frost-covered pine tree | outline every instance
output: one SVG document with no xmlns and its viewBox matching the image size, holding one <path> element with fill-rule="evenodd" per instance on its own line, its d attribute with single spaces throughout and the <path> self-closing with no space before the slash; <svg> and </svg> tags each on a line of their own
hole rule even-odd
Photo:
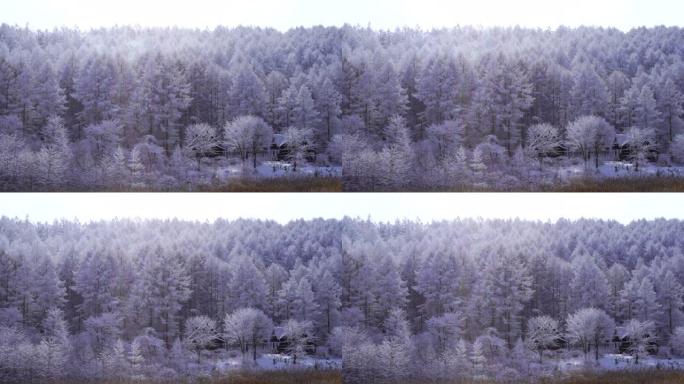
<svg viewBox="0 0 684 384">
<path fill-rule="evenodd" d="M 82 109 L 78 114 L 79 121 L 85 126 L 89 124 L 98 123 L 103 120 L 114 118 L 116 113 L 116 106 L 114 103 L 114 92 L 116 88 L 117 77 L 115 65 L 113 61 L 109 55 L 93 55 L 88 57 L 75 78 L 73 97 L 80 103 Z"/>
<path fill-rule="evenodd" d="M 150 55 L 138 63 L 139 69 L 139 83 L 132 95 L 136 128 L 143 134 L 155 135 L 159 140 L 166 156 L 170 155 L 173 148 L 178 144 L 181 137 L 179 123 L 184 111 L 191 105 L 190 88 L 184 70 L 166 57 L 159 53 L 155 55 Z"/>
<path fill-rule="evenodd" d="M 266 105 L 266 114 L 265 119 L 269 125 L 276 126 L 278 122 L 278 113 L 279 115 L 278 106 L 279 108 L 278 102 L 281 95 L 288 86 L 288 78 L 281 72 L 277 70 L 274 70 L 267 75 L 264 84 L 267 96 Z"/>
<path fill-rule="evenodd" d="M 445 174 L 444 180 L 451 185 L 461 183 L 465 183 L 468 171 L 468 163 L 467 152 L 464 146 L 459 146 L 456 150 L 448 154 L 443 163 Z"/>
<path fill-rule="evenodd" d="M 461 336 L 463 319 L 458 313 L 449 312 L 439 316 L 433 317 L 426 321 L 426 326 L 428 333 L 432 336 L 435 350 L 437 353 L 441 353 L 457 343 Z"/>
<path fill-rule="evenodd" d="M 482 150 L 478 147 L 476 147 L 472 154 L 472 157 L 469 164 L 470 168 L 473 173 L 475 178 L 479 178 L 486 172 L 488 168 L 486 163 L 484 162 Z"/>
<path fill-rule="evenodd" d="M 654 129 L 659 125 L 660 119 L 660 114 L 657 108 L 654 92 L 649 85 L 645 85 L 642 89 L 638 97 L 638 103 L 635 116 L 635 125 L 641 127 Z"/>
<path fill-rule="evenodd" d="M 525 374 L 529 374 L 529 369 L 530 357 L 529 350 L 525 344 L 522 338 L 518 338 L 514 346 L 511 351 L 511 358 L 514 364 L 521 373 Z"/>
<path fill-rule="evenodd" d="M 119 338 L 112 345 L 101 352 L 99 357 L 105 376 L 108 377 L 122 378 L 126 376 L 129 371 L 128 368 L 128 364 L 126 359 L 125 348 L 123 340 Z"/>
<path fill-rule="evenodd" d="M 605 116 L 609 97 L 604 81 L 589 63 L 578 64 L 578 68 L 573 68 L 574 76 L 574 84 L 570 92 L 570 96 L 573 102 L 573 116 L 578 117 L 584 115 Z"/>
<path fill-rule="evenodd" d="M 673 159 L 680 164 L 684 164 L 684 134 L 677 134 L 674 139 L 670 147 L 670 149 Z"/>
<path fill-rule="evenodd" d="M 179 314 L 183 304 L 190 298 L 189 277 L 187 271 L 180 257 L 158 246 L 140 255 L 140 260 L 134 286 L 132 288 L 132 293 L 135 298 L 133 306 L 138 321 L 158 330 L 167 347 L 178 334 L 179 328 Z"/>
<path fill-rule="evenodd" d="M 676 320 L 681 314 L 681 309 L 684 305 L 684 289 L 671 270 L 662 271 L 658 279 L 655 280 L 656 298 L 661 310 L 662 314 L 658 320 L 659 326 L 665 329 L 668 335 L 673 335 Z"/>
<path fill-rule="evenodd" d="M 465 339 L 461 338 L 458 342 L 453 350 L 452 356 L 453 362 L 458 370 L 461 372 L 466 373 L 469 368 L 468 353 L 468 347 L 467 343 Z"/>
<path fill-rule="evenodd" d="M 630 274 L 626 267 L 619 263 L 614 263 L 606 272 L 606 276 L 609 287 L 609 299 L 608 297 L 609 305 L 608 312 L 613 318 L 618 319 L 621 314 L 622 303 L 621 300 L 621 293 L 624 288 L 626 283 L 630 280 Z"/>
<path fill-rule="evenodd" d="M 487 363 L 487 357 L 485 356 L 484 347 L 481 340 L 477 339 L 473 344 L 470 356 L 470 360 L 472 364 L 473 371 L 477 373 L 482 374 L 486 367 Z"/>
<path fill-rule="evenodd" d="M 145 170 L 145 166 L 142 162 L 140 149 L 138 147 L 134 147 L 130 153 L 130 157 L 128 161 L 128 168 L 130 172 L 132 182 L 140 181 L 143 176 Z"/>
<path fill-rule="evenodd" d="M 622 122 L 621 115 L 621 106 L 620 102 L 625 92 L 630 86 L 630 80 L 623 72 L 616 70 L 610 74 L 606 80 L 606 86 L 608 93 L 607 115 L 606 119 L 610 122 L 611 125 L 615 127 Z"/>
<path fill-rule="evenodd" d="M 675 127 L 681 124 L 681 119 L 684 114 L 684 97 L 671 78 L 668 76 L 664 83 L 659 86 L 656 90 L 656 99 L 658 111 L 664 123 L 663 130 L 661 137 L 664 136 L 670 145 L 674 140 Z"/>
<path fill-rule="evenodd" d="M 438 124 L 433 124 L 428 127 L 426 131 L 427 136 L 430 143 L 434 148 L 433 150 L 435 158 L 438 162 L 442 162 L 452 153 L 456 151 L 458 146 L 462 144 L 465 128 L 464 122 L 457 120 L 448 120 Z"/>
<path fill-rule="evenodd" d="M 334 86 L 329 77 L 326 77 L 319 87 L 316 93 L 316 97 L 314 100 L 317 106 L 323 126 L 325 127 L 325 142 L 330 142 L 335 128 L 338 123 L 339 118 L 341 114 L 341 110 L 340 106 L 341 102 L 341 96 Z"/>
<path fill-rule="evenodd" d="M 295 107 L 293 111 L 294 116 L 294 126 L 304 129 L 311 129 L 312 131 L 320 125 L 320 117 L 313 100 L 311 91 L 307 85 L 302 85 L 298 92 L 295 101 Z"/>
<path fill-rule="evenodd" d="M 66 101 L 63 90 L 59 84 L 57 75 L 52 62 L 46 57 L 40 58 L 40 62 L 34 70 L 34 87 L 33 91 L 35 118 L 35 124 L 40 127 L 46 123 L 51 116 L 58 116 L 64 114 Z"/>
<path fill-rule="evenodd" d="M 455 61 L 447 53 L 435 53 L 427 59 L 421 72 L 416 80 L 416 92 L 415 96 L 424 105 L 424 109 L 421 114 L 421 121 L 427 126 L 431 124 L 440 123 L 457 108 L 458 94 L 458 73 Z"/>
<path fill-rule="evenodd" d="M 606 278 L 604 274 L 594 261 L 596 257 L 578 256 L 573 263 L 573 277 L 570 283 L 570 301 L 569 306 L 571 311 L 577 310 L 583 307 L 592 307 L 600 309 L 606 309 L 608 305 L 609 295 L 609 287 Z"/>
<path fill-rule="evenodd" d="M 376 84 L 375 89 L 375 94 L 377 109 L 377 118 L 379 126 L 384 126 L 388 124 L 393 116 L 404 115 L 406 111 L 407 99 L 405 91 L 402 87 L 395 69 L 393 63 L 386 61 L 379 69 L 375 77 Z"/>
<path fill-rule="evenodd" d="M 135 338 L 131 344 L 129 352 L 127 358 L 128 362 L 130 365 L 130 371 L 135 374 L 137 374 L 141 372 L 145 363 L 145 359 L 142 353 L 139 338 Z"/>
<path fill-rule="evenodd" d="M 392 310 L 384 323 L 385 333 L 385 339 L 378 347 L 378 358 L 382 364 L 381 375 L 384 379 L 389 381 L 400 380 L 408 375 L 409 371 L 411 347 L 409 326 L 403 311 L 399 309 Z"/>
<path fill-rule="evenodd" d="M 416 284 L 413 288 L 416 292 L 420 294 L 422 303 L 419 308 L 420 313 L 425 320 L 441 315 L 448 312 L 455 311 L 459 308 L 462 301 L 458 291 L 458 286 L 461 279 L 461 272 L 459 269 L 459 263 L 456 257 L 439 252 L 430 256 L 424 260 L 420 268 L 417 272 L 416 280 Z"/>
<path fill-rule="evenodd" d="M 636 304 L 635 317 L 642 321 L 646 321 L 650 319 L 657 318 L 661 310 L 653 284 L 650 278 L 646 277 L 641 282 L 638 289 L 638 294 Z"/>
<path fill-rule="evenodd" d="M 173 343 L 169 352 L 168 359 L 171 366 L 178 372 L 183 372 L 186 370 L 187 360 L 187 354 L 182 342 L 180 338 L 176 338 Z"/>
<path fill-rule="evenodd" d="M 389 125 L 385 128 L 385 135 L 387 139 L 387 143 L 380 154 L 380 158 L 385 179 L 384 182 L 389 188 L 398 188 L 407 184 L 411 176 L 411 169 L 413 157 L 412 143 L 409 134 L 408 129 L 405 125 L 405 120 L 399 116 L 395 116 L 390 119 Z"/>
<path fill-rule="evenodd" d="M 68 350 L 70 347 L 70 336 L 67 322 L 64 318 L 64 314 L 61 309 L 53 307 L 49 310 L 45 319 L 42 324 L 43 332 L 44 337 L 53 338 L 63 347 Z"/>
<path fill-rule="evenodd" d="M 314 298 L 320 313 L 319 319 L 320 328 L 324 328 L 322 334 L 329 335 L 338 316 L 341 303 L 340 299 L 341 289 L 332 274 L 329 270 L 325 270 L 322 274 L 313 280 Z"/>
<path fill-rule="evenodd" d="M 126 185 L 129 178 L 129 172 L 127 166 L 127 156 L 122 146 L 118 146 L 105 166 L 108 179 L 108 183 L 120 186 Z"/>
<path fill-rule="evenodd" d="M 37 350 L 37 352 L 43 364 L 42 373 L 45 377 L 52 379 L 65 376 L 65 369 L 68 363 L 71 350 L 71 342 L 67 324 L 60 309 L 56 308 L 52 308 L 48 312 L 47 316 L 43 322 L 43 336 Z"/>
<path fill-rule="evenodd" d="M 298 90 L 295 84 L 291 84 L 288 88 L 284 89 L 277 101 L 278 122 L 278 126 L 282 128 L 286 128 L 294 125 L 296 117 L 295 110 L 297 107 Z"/>
<path fill-rule="evenodd" d="M 264 273 L 264 278 L 267 288 L 266 308 L 265 312 L 272 320 L 277 320 L 280 310 L 279 293 L 284 283 L 289 279 L 287 270 L 277 263 L 271 263 L 266 269 Z"/>
<path fill-rule="evenodd" d="M 231 108 L 230 113 L 233 117 L 250 115 L 262 117 L 264 113 L 266 104 L 266 95 L 263 84 L 254 71 L 251 65 L 244 63 L 238 66 L 235 70 L 234 81 L 229 93 L 229 99 Z"/>
<path fill-rule="evenodd" d="M 672 348 L 673 352 L 679 356 L 684 356 L 684 326 L 680 326 L 675 329 L 670 340 L 670 344 Z"/>
<path fill-rule="evenodd" d="M 483 319 L 479 321 L 490 321 L 490 325 L 496 326 L 506 341 L 509 349 L 520 335 L 522 327 L 521 320 L 521 314 L 525 305 L 532 297 L 533 292 L 532 285 L 532 280 L 527 266 L 521 262 L 519 257 L 511 255 L 501 247 L 487 260 L 480 278 L 483 290 L 478 292 L 484 296 L 475 295 L 474 300 L 478 300 L 491 306 L 490 318 Z"/>
<path fill-rule="evenodd" d="M 75 276 L 75 284 L 73 288 L 81 297 L 81 302 L 78 307 L 81 319 L 86 319 L 92 316 L 98 315 L 104 312 L 114 312 L 118 307 L 119 302 L 114 294 L 114 285 L 115 277 L 117 272 L 114 258 L 110 253 L 104 253 L 94 252 L 85 256 L 80 264 Z"/>
<path fill-rule="evenodd" d="M 37 166 L 41 173 L 39 177 L 40 182 L 49 188 L 58 188 L 65 184 L 67 174 L 71 159 L 71 152 L 70 145 L 66 130 L 60 117 L 54 115 L 47 118 L 47 124 L 43 129 L 43 133 L 44 139 L 42 147 L 36 155 L 37 162 Z"/>
<path fill-rule="evenodd" d="M 228 307 L 232 309 L 245 308 L 250 308 L 262 309 L 266 308 L 267 287 L 262 273 L 254 264 L 250 257 L 237 262 L 232 278 L 229 284 L 229 289 L 230 295 Z"/>
<path fill-rule="evenodd" d="M 637 123 L 637 110 L 639 107 L 639 98 L 641 90 L 635 81 L 631 86 L 632 87 L 627 88 L 620 100 L 620 106 L 619 110 L 621 115 L 622 126 L 627 128 L 635 126 Z"/>
</svg>

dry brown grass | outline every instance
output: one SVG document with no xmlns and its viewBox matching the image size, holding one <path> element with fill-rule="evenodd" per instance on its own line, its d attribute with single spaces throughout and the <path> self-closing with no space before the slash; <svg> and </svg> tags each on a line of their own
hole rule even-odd
<svg viewBox="0 0 684 384">
<path fill-rule="evenodd" d="M 342 379 L 339 371 L 285 371 L 271 372 L 266 371 L 262 372 L 247 372 L 234 374 L 223 378 L 209 379 L 206 381 L 200 381 L 200 383 L 207 384 L 342 384 Z"/>
<path fill-rule="evenodd" d="M 119 188 L 113 187 L 101 189 L 78 189 L 68 188 L 49 191 L 54 192 L 225 192 L 376 192 L 526 192 L 684 192 L 684 177 L 660 177 L 656 176 L 607 178 L 603 179 L 589 178 L 578 178 L 567 184 L 553 185 L 520 185 L 509 187 L 495 187 L 464 185 L 457 185 L 446 188 L 439 187 L 433 188 L 427 186 L 415 187 L 408 187 L 399 191 L 393 190 L 358 191 L 344 187 L 344 182 L 340 178 L 305 176 L 296 177 L 268 178 L 239 178 L 231 179 L 229 183 L 221 184 L 177 187 L 166 189 L 143 187 L 125 187 Z"/>
<path fill-rule="evenodd" d="M 110 380 L 49 382 L 53 384 L 181 384 L 322 384 L 342 384 L 342 378 L 339 371 L 321 371 L 304 370 L 300 371 L 285 371 L 237 372 L 227 376 L 198 379 L 193 381 L 188 379 L 143 381 L 137 380 Z M 526 379 L 498 382 L 509 384 L 680 384 L 684 383 L 684 372 L 663 370 L 645 370 L 641 371 L 625 371 L 598 373 L 592 372 L 578 372 L 569 377 L 559 378 Z M 459 379 L 446 381 L 410 380 L 399 382 L 392 384 L 493 384 L 497 382 L 486 380 Z"/>
<path fill-rule="evenodd" d="M 591 178 L 581 179 L 577 179 L 567 184 L 548 186 L 518 186 L 511 188 L 499 188 L 464 186 L 458 186 L 445 190 L 449 192 L 684 192 L 684 178 L 672 177 L 662 177 L 652 176 L 650 177 L 626 177 L 599 179 Z"/>
<path fill-rule="evenodd" d="M 290 177 L 263 179 L 236 179 L 225 185 L 217 185 L 201 186 L 197 188 L 197 191 L 208 192 L 342 192 L 342 182 L 340 178 L 318 177 L 310 177 L 302 176 L 300 177 Z"/>
<path fill-rule="evenodd" d="M 194 186 L 190 185 L 170 188 L 136 187 L 111 187 L 96 189 L 66 189 L 63 191 L 72 192 L 342 192 L 342 182 L 340 178 L 307 176 L 297 176 L 295 177 L 265 178 L 235 178 L 224 184 L 218 184 L 200 185 Z"/>
<path fill-rule="evenodd" d="M 195 379 L 186 378 L 158 380 L 141 380 L 119 379 L 93 380 L 74 380 L 50 381 L 45 384 L 55 384 L 342 384 L 342 379 L 339 371 L 331 370 L 322 370 L 318 371 L 310 370 L 290 370 L 286 371 L 261 371 L 253 372 L 249 371 L 241 372 L 235 372 L 225 376 Z"/>
<path fill-rule="evenodd" d="M 577 373 L 572 377 L 558 381 L 551 379 L 541 380 L 540 383 L 547 384 L 634 384 L 680 384 L 684 383 L 684 372 L 676 371 L 648 370 L 642 371 L 631 371 L 607 372 L 598 374 L 589 372 L 585 373 Z"/>
<path fill-rule="evenodd" d="M 494 382 L 496 381 L 484 380 L 464 379 L 440 381 L 431 381 L 423 380 L 407 381 L 394 384 L 494 384 L 498 383 L 511 384 L 684 384 L 684 372 L 676 371 L 648 370 L 643 371 L 623 371 L 599 373 L 592 372 L 580 373 L 576 373 L 571 376 L 560 378 L 550 378 L 524 379 Z"/>
<path fill-rule="evenodd" d="M 554 188 L 549 191 L 558 192 L 684 192 L 684 178 L 670 177 L 659 177 L 653 176 L 651 177 L 619 178 L 612 178 L 603 180 L 589 179 L 583 179 L 577 180 L 570 184 Z"/>
</svg>

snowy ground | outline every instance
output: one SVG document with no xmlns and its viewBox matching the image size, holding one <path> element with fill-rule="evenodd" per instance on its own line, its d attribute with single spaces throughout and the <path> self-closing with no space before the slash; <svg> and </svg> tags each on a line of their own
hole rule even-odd
<svg viewBox="0 0 684 384">
<path fill-rule="evenodd" d="M 273 161 L 266 161 L 257 166 L 257 173 L 259 176 L 270 177 L 292 176 L 303 175 L 310 176 L 314 175 L 318 176 L 337 177 L 341 177 L 342 173 L 342 170 L 340 166 L 319 166 L 308 164 L 298 166 L 296 171 L 294 171 L 292 165 L 288 163 Z"/>
<path fill-rule="evenodd" d="M 341 369 L 341 359 L 337 358 L 322 358 L 310 356 L 298 357 L 297 364 L 293 364 L 292 358 L 290 356 L 275 354 L 264 354 L 257 358 L 257 366 L 262 369 L 279 369 L 302 368 L 334 369 Z"/>
<path fill-rule="evenodd" d="M 217 357 L 214 361 L 214 371 L 221 373 L 225 373 L 234 370 L 244 369 L 275 370 L 298 369 L 310 368 L 311 369 L 341 369 L 342 364 L 340 358 L 326 358 L 310 356 L 302 356 L 297 358 L 297 363 L 294 365 L 292 357 L 280 354 L 272 354 L 268 353 L 257 356 L 256 364 L 254 364 L 250 354 L 245 360 L 239 355 L 233 357 L 225 356 Z"/>
<path fill-rule="evenodd" d="M 634 165 L 628 162 L 608 161 L 600 164 L 597 171 L 592 164 L 590 169 L 586 172 L 583 164 L 579 164 L 562 166 L 558 169 L 558 175 L 560 179 L 566 181 L 578 177 L 590 176 L 599 177 L 626 177 L 653 176 L 657 175 L 662 176 L 684 177 L 684 166 L 659 166 L 651 163 L 640 165 L 639 169 L 637 172 Z"/>
<path fill-rule="evenodd" d="M 215 174 L 218 179 L 224 181 L 234 177 L 247 176 L 253 176 L 266 178 L 281 177 L 313 176 L 330 177 L 341 177 L 342 171 L 341 166 L 320 166 L 312 164 L 299 164 L 295 172 L 292 165 L 286 162 L 270 161 L 264 161 L 257 165 L 256 171 L 250 164 L 244 167 L 240 164 L 221 166 L 216 169 Z"/>
<path fill-rule="evenodd" d="M 596 368 L 594 369 L 611 370 L 640 369 L 651 369 L 655 368 L 668 369 L 684 369 L 684 358 L 660 358 L 652 356 L 648 356 L 640 357 L 639 364 L 635 364 L 635 358 L 629 355 L 613 354 L 606 354 L 599 358 L 597 365 L 591 355 L 588 361 L 584 361 L 584 357 L 578 357 L 561 359 L 558 363 L 558 368 L 562 371 L 571 371 L 579 369 Z"/>
</svg>

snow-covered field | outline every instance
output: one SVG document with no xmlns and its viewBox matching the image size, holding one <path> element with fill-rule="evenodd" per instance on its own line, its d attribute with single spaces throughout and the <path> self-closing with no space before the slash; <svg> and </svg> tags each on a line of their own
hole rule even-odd
<svg viewBox="0 0 684 384">
<path fill-rule="evenodd" d="M 653 164 L 646 164 L 640 165 L 638 172 L 633 164 L 628 162 L 608 161 L 601 164 L 596 170 L 593 166 L 587 171 L 585 171 L 583 164 L 575 165 L 563 166 L 558 169 L 558 174 L 561 180 L 571 180 L 572 178 L 588 176 L 599 177 L 628 177 L 651 176 L 661 176 L 684 177 L 684 166 L 661 166 Z"/>
<path fill-rule="evenodd" d="M 329 369 L 340 369 L 342 365 L 341 359 L 337 358 L 322 358 L 311 356 L 298 357 L 296 365 L 294 364 L 291 356 L 276 354 L 264 354 L 257 358 L 257 366 L 261 369 L 265 369 L 269 370 L 276 369 L 306 368 Z"/>
<path fill-rule="evenodd" d="M 620 354 L 605 354 L 599 358 L 598 362 L 595 362 L 592 355 L 587 361 L 583 356 L 568 358 L 564 358 L 558 361 L 558 369 L 562 371 L 570 371 L 584 369 L 592 369 L 614 371 L 621 370 L 644 369 L 652 369 L 656 368 L 665 369 L 684 369 L 684 358 L 661 358 L 653 356 L 644 356 L 639 358 L 638 364 L 636 364 L 636 358 L 630 355 Z"/>
<path fill-rule="evenodd" d="M 295 171 L 291 164 L 285 162 L 271 161 L 266 161 L 258 165 L 256 171 L 259 176 L 268 177 L 297 176 L 316 176 L 337 177 L 341 177 L 342 173 L 342 168 L 339 166 L 318 166 L 310 164 L 300 165 Z"/>
<path fill-rule="evenodd" d="M 232 178 L 244 176 L 252 176 L 266 178 L 288 177 L 309 176 L 332 177 L 341 177 L 342 173 L 342 166 L 322 166 L 311 164 L 306 164 L 298 165 L 296 171 L 292 165 L 286 162 L 270 161 L 264 161 L 257 165 L 255 170 L 251 165 L 243 167 L 241 164 L 218 166 L 215 171 L 215 175 L 218 180 L 227 181 Z"/>
<path fill-rule="evenodd" d="M 212 371 L 224 373 L 234 370 L 247 369 L 270 370 L 305 369 L 341 369 L 342 365 L 341 359 L 337 358 L 324 358 L 312 356 L 304 356 L 298 357 L 295 365 L 292 357 L 287 355 L 266 353 L 258 356 L 255 364 L 250 355 L 243 359 L 240 355 L 232 357 L 224 356 L 216 358 L 213 364 Z"/>
</svg>

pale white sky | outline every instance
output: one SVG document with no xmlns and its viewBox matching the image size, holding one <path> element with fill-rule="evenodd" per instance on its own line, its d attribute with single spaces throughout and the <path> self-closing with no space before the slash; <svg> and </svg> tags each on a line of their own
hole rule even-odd
<svg viewBox="0 0 684 384">
<path fill-rule="evenodd" d="M 78 26 L 82 29 L 105 26 L 120 25 L 204 27 L 247 25 L 272 27 L 283 30 L 298 26 L 351 24 L 365 26 L 369 24 L 376 29 L 392 29 L 398 26 L 420 26 L 424 29 L 437 27 L 461 25 L 551 27 L 588 25 L 595 26 L 611 26 L 626 30 L 636 26 L 682 25 L 684 18 L 684 1 L 677 0 L 292 0 L 55 0 L 0 0 L 0 22 L 41 29 L 63 26 Z"/>
<path fill-rule="evenodd" d="M 71 194 L 51 193 L 28 193 L 20 194 L 0 193 L 0 215 L 43 222 L 63 218 L 85 221 L 116 218 L 178 218 L 190 220 L 205 220 L 245 218 L 271 219 L 282 223 L 299 218 L 341 218 L 345 216 L 365 218 L 370 217 L 375 221 L 392 221 L 405 218 L 414 219 L 418 218 L 424 222 L 461 217 L 516 218 L 535 220 L 547 220 L 589 218 L 614 219 L 626 224 L 635 219 L 672 218 L 684 219 L 684 194 L 639 194 L 619 193 L 615 194 L 507 193 L 472 194 L 446 193 L 427 194 L 423 193 L 328 193 L 278 193 L 274 194 L 206 193 L 75 193 Z"/>
</svg>

